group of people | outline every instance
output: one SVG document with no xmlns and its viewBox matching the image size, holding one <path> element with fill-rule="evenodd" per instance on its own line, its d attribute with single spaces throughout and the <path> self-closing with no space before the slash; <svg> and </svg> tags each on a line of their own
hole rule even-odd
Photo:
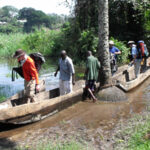
<svg viewBox="0 0 150 150">
<path fill-rule="evenodd" d="M 75 83 L 75 71 L 73 63 L 71 59 L 71 58 L 68 57 L 66 51 L 64 50 L 62 51 L 61 52 L 61 58 L 59 60 L 58 67 L 54 75 L 57 76 L 58 71 L 60 71 L 59 81 L 60 95 L 62 95 L 67 94 L 72 92 L 72 85 L 76 84 Z M 97 58 L 93 56 L 91 51 L 88 51 L 87 54 L 87 58 L 85 74 L 86 83 L 85 87 L 85 91 L 89 92 L 90 96 L 93 100 L 93 102 L 96 102 L 96 98 L 93 93 L 94 93 L 95 89 L 95 82 L 97 81 L 99 72 L 100 64 L 100 63 Z"/>
<path fill-rule="evenodd" d="M 21 49 L 20 49 L 16 51 L 13 57 L 17 59 L 19 63 L 22 67 L 23 74 L 24 78 L 24 89 L 26 101 L 27 103 L 34 102 L 35 100 L 35 94 L 39 92 L 40 88 L 39 84 L 39 80 L 38 71 L 35 65 L 35 63 L 33 59 L 29 56 Z M 60 58 L 58 63 L 58 67 L 54 75 L 56 78 L 58 71 L 60 72 L 59 79 L 59 83 L 60 95 L 62 95 L 67 94 L 72 92 L 72 85 L 76 84 L 75 83 L 75 71 L 74 66 L 72 60 L 67 54 L 65 50 L 62 50 L 61 53 Z M 100 66 L 98 59 L 93 56 L 91 51 L 88 51 L 87 54 L 87 59 L 85 75 L 86 79 L 86 89 L 90 92 L 92 99 L 93 97 L 93 102 L 97 101 L 93 93 L 95 88 L 95 82 L 97 79 Z"/>
<path fill-rule="evenodd" d="M 134 65 L 135 80 L 137 78 L 141 71 L 142 72 L 146 70 L 146 63 L 148 62 L 146 62 L 148 54 L 148 50 L 147 49 L 145 44 L 144 41 L 138 41 L 137 46 L 134 41 L 130 41 L 129 40 L 128 45 L 130 49 L 129 57 L 130 63 L 130 65 Z M 109 41 L 109 45 L 110 59 L 110 63 L 112 75 L 117 71 L 117 55 L 120 55 L 121 53 L 121 52 L 118 48 L 114 46 L 114 42 L 113 41 Z M 147 53 L 147 54 L 145 54 L 145 50 Z"/>
<path fill-rule="evenodd" d="M 14 57 L 15 58 L 17 58 L 18 62 L 21 64 L 24 78 L 25 95 L 27 99 L 27 102 L 34 102 L 35 100 L 34 98 L 36 93 L 39 92 L 40 87 L 39 85 L 39 81 L 38 72 L 33 59 L 29 56 L 21 49 L 20 49 L 15 52 Z M 72 92 L 72 87 L 75 83 L 75 71 L 74 66 L 72 60 L 67 54 L 65 50 L 61 50 L 61 56 L 58 63 L 58 67 L 54 75 L 56 77 L 59 70 L 60 74 L 59 79 L 59 83 L 60 95 L 62 95 L 67 94 Z M 101 68 L 100 63 L 97 58 L 93 56 L 91 51 L 87 51 L 87 57 L 85 73 L 85 77 L 86 81 L 85 88 L 84 92 L 88 94 L 85 95 L 89 95 L 89 97 L 93 99 L 93 102 L 97 101 L 95 95 L 94 97 L 95 85 L 96 80 L 97 82 L 100 66 Z M 132 63 L 134 64 L 135 76 L 137 78 L 140 72 L 142 58 L 134 41 L 129 41 L 128 44 L 131 49 Z M 110 60 L 111 66 L 112 76 L 117 70 L 117 55 L 121 55 L 121 52 L 118 48 L 114 46 L 114 42 L 113 41 L 109 41 L 109 50 L 111 58 Z"/>
<path fill-rule="evenodd" d="M 128 44 L 130 48 L 130 58 L 131 64 L 130 62 L 131 66 L 133 63 L 134 65 L 135 78 L 137 78 L 140 73 L 145 71 L 147 68 L 147 61 L 148 51 L 144 42 L 145 41 L 139 41 L 137 45 L 136 45 L 134 41 L 129 41 Z M 146 52 L 147 54 L 144 53 Z"/>
</svg>

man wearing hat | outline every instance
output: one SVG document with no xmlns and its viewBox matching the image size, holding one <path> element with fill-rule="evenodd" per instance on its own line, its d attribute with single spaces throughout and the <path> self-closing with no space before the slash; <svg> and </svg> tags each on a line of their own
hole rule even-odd
<svg viewBox="0 0 150 150">
<path fill-rule="evenodd" d="M 116 72 L 117 70 L 117 55 L 121 54 L 121 52 L 118 48 L 114 46 L 114 41 L 110 40 L 112 41 L 109 41 L 109 50 L 111 58 L 111 70 L 112 74 Z"/>
<path fill-rule="evenodd" d="M 74 86 L 75 82 L 75 78 L 74 80 L 75 77 L 74 76 L 75 72 L 72 60 L 70 60 L 72 59 L 68 57 L 66 52 L 67 51 L 63 50 L 61 52 L 61 59 L 60 57 L 58 67 L 54 75 L 56 77 L 59 70 L 60 72 L 59 83 L 60 95 L 68 94 L 68 93 L 72 92 L 72 83 Z"/>
<path fill-rule="evenodd" d="M 142 58 L 141 53 L 138 51 L 137 46 L 136 46 L 134 41 L 129 41 L 128 44 L 131 49 L 131 51 L 132 59 L 131 64 L 134 64 L 134 68 L 135 78 L 137 78 L 140 73 L 141 66 L 141 62 Z"/>
<path fill-rule="evenodd" d="M 24 80 L 25 78 L 24 82 L 25 92 L 25 97 L 27 98 L 27 102 L 33 102 L 35 101 L 34 98 L 36 92 L 39 92 L 39 84 L 38 73 L 35 66 L 34 62 L 35 61 L 30 58 L 30 57 L 26 55 L 25 51 L 21 50 L 23 49 L 18 49 L 15 53 L 13 57 L 16 58 L 17 58 L 18 62 L 21 64 L 23 72 Z"/>
</svg>

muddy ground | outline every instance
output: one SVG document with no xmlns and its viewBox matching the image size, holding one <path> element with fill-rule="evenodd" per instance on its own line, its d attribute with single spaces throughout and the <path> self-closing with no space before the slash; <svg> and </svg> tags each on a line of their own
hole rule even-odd
<svg viewBox="0 0 150 150">
<path fill-rule="evenodd" d="M 19 127 L 13 129 L 8 127 L 6 131 L 0 130 L 0 150 L 10 149 L 11 150 L 15 149 L 16 146 L 20 146 L 29 150 L 36 149 L 36 146 L 43 142 L 45 143 L 49 142 L 54 143 L 63 143 L 67 141 L 76 141 L 82 144 L 86 149 L 88 146 L 88 150 L 119 150 L 123 149 L 128 146 L 128 141 L 130 134 L 123 132 L 128 128 L 134 128 L 134 126 L 140 122 L 144 122 L 146 117 L 150 117 L 149 105 L 150 89 L 150 78 L 147 81 L 135 90 L 128 94 L 128 101 L 113 103 L 115 102 L 101 102 L 99 101 L 95 103 L 89 100 L 84 102 L 80 102 L 46 119 L 39 122 Z"/>
</svg>

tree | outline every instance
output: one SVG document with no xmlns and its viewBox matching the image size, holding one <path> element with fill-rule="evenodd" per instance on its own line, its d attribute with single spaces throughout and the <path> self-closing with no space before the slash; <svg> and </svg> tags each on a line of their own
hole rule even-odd
<svg viewBox="0 0 150 150">
<path fill-rule="evenodd" d="M 100 76 L 100 82 L 102 86 L 106 84 L 110 83 L 111 73 L 110 65 L 109 48 L 108 40 L 109 36 L 109 26 L 108 9 L 108 0 L 99 0 L 99 4 L 98 2 L 99 8 L 99 14 L 98 18 L 99 30 L 99 40 L 98 53 L 99 59 L 101 63 L 102 69 L 101 67 Z"/>
<path fill-rule="evenodd" d="M 50 20 L 49 16 L 44 13 L 44 12 L 36 10 L 32 8 L 24 8 L 20 10 L 19 13 L 19 19 L 26 19 L 27 21 L 24 25 L 24 30 L 27 32 L 31 32 L 35 27 L 40 28 L 42 26 L 44 26 L 50 28 L 51 26 Z"/>
</svg>

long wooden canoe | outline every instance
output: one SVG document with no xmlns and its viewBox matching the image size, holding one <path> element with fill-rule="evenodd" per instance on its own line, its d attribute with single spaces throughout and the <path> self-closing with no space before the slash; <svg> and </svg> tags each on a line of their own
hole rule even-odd
<svg viewBox="0 0 150 150">
<path fill-rule="evenodd" d="M 36 97 L 37 101 L 33 103 L 28 103 L 30 104 L 23 103 L 24 91 L 21 92 L 15 95 L 8 99 L 4 102 L 0 104 L 0 122 L 2 123 L 23 124 L 30 123 L 41 120 L 58 112 L 65 108 L 66 108 L 79 101 L 82 99 L 84 81 L 78 81 L 75 86 L 73 92 L 63 96 L 59 96 L 59 90 L 58 88 L 48 91 L 43 91 L 37 94 Z M 114 76 L 113 75 L 113 80 L 116 86 L 117 86 L 126 92 L 131 91 L 131 90 L 139 85 L 147 79 L 150 75 L 150 69 L 148 69 L 143 73 L 141 73 L 137 79 L 133 80 L 134 76 L 134 68 L 132 67 L 125 66 L 120 69 L 121 71 Z"/>
<path fill-rule="evenodd" d="M 52 115 L 69 106 L 81 100 L 82 96 L 83 90 L 82 86 L 84 85 L 84 81 L 79 81 L 76 84 L 75 88 L 74 86 L 74 92 L 68 94 L 63 96 L 59 96 L 59 89 L 57 88 L 49 91 L 45 91 L 41 92 L 36 95 L 36 101 L 37 102 L 25 104 L 27 103 L 20 103 L 23 101 L 24 91 L 21 92 L 15 95 L 8 99 L 4 102 L 0 104 L 0 122 L 2 123 L 21 124 L 31 123 L 37 121 L 38 121 Z"/>
</svg>

